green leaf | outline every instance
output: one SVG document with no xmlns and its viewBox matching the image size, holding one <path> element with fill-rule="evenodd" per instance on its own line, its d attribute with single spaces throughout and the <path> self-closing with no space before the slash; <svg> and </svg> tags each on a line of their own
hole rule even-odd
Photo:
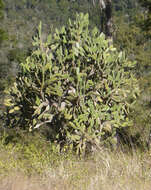
<svg viewBox="0 0 151 190">
<path fill-rule="evenodd" d="M 39 106 L 41 102 L 39 97 L 37 95 L 36 97 L 36 102 L 35 102 L 37 106 Z"/>
<path fill-rule="evenodd" d="M 11 115 L 15 110 L 14 109 L 10 109 L 9 112 Z"/>
</svg>

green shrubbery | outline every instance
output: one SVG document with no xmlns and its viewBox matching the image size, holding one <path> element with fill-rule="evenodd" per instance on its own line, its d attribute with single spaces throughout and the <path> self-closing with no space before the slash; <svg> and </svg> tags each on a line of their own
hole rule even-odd
<svg viewBox="0 0 151 190">
<path fill-rule="evenodd" d="M 25 174 L 29 176 L 32 175 L 41 175 L 47 170 L 51 168 L 52 169 L 59 165 L 62 160 L 69 160 L 73 158 L 73 154 L 72 156 L 71 153 L 65 154 L 60 155 L 58 151 L 55 146 L 47 141 L 45 137 L 38 132 L 31 133 L 27 133 L 27 131 L 20 131 L 16 132 L 14 128 L 10 130 L 1 132 L 0 139 L 0 172 L 1 176 L 0 177 L 2 177 L 2 175 L 9 175 L 12 173 L 20 172 Z"/>
<path fill-rule="evenodd" d="M 104 34 L 100 33 L 96 27 L 91 32 L 89 29 L 89 22 L 88 15 L 81 14 L 76 16 L 76 21 L 72 22 L 70 20 L 67 27 L 62 27 L 60 31 L 56 30 L 55 35 L 48 35 L 46 42 L 42 42 L 41 23 L 38 32 L 34 39 L 33 45 L 36 47 L 32 53 L 21 66 L 21 67 L 13 87 L 8 92 L 8 98 L 4 101 L 7 107 L 6 120 L 6 125 L 10 127 L 17 127 L 30 130 L 30 131 L 46 125 L 50 128 L 50 139 L 54 142 L 59 142 L 60 146 L 66 144 L 76 148 L 78 153 L 85 151 L 87 147 L 95 146 L 99 148 L 101 144 L 110 139 L 115 135 L 117 127 L 118 129 L 132 125 L 132 121 L 127 117 L 131 106 L 135 103 L 136 96 L 138 92 L 138 88 L 137 81 L 134 76 L 132 69 L 136 64 L 127 60 L 122 52 L 118 53 L 116 49 L 105 38 Z"/>
</svg>

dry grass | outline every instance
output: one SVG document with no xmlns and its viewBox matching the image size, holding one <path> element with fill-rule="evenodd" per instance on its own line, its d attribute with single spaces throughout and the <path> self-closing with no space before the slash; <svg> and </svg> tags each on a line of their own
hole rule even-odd
<svg viewBox="0 0 151 190">
<path fill-rule="evenodd" d="M 88 159 L 83 160 L 70 159 L 61 159 L 57 164 L 53 165 L 53 162 L 46 162 L 43 165 L 43 171 L 39 174 L 34 173 L 30 174 L 30 176 L 23 172 L 23 170 L 17 166 L 8 171 L 10 173 L 1 172 L 0 190 L 151 190 L 151 156 L 150 152 L 144 153 L 133 152 L 133 154 L 128 154 L 120 152 L 110 152 L 102 151 Z M 5 154 L 1 152 L 1 156 Z M 6 158 L 6 154 L 4 157 Z"/>
</svg>

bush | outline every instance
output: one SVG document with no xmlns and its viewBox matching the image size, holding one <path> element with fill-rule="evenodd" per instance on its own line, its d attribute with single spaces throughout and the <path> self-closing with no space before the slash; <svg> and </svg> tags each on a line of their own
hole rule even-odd
<svg viewBox="0 0 151 190">
<path fill-rule="evenodd" d="M 88 15 L 77 14 L 75 22 L 69 21 L 68 27 L 63 27 L 59 32 L 56 28 L 54 35 L 48 35 L 46 42 L 42 42 L 41 26 L 41 22 L 33 43 L 35 49 L 32 53 L 21 66 L 19 73 L 13 86 L 8 92 L 9 95 L 5 101 L 7 107 L 6 120 L 6 125 L 12 127 L 17 127 L 32 130 L 48 125 L 51 130 L 50 137 L 52 141 L 57 142 L 62 145 L 66 144 L 76 148 L 77 152 L 84 152 L 86 148 L 94 146 L 100 149 L 100 145 L 110 139 L 115 135 L 117 128 L 121 128 L 132 125 L 132 121 L 127 117 L 131 106 L 135 103 L 136 95 L 138 92 L 138 87 L 137 82 L 133 74 L 132 69 L 135 65 L 135 63 L 128 61 L 122 52 L 118 53 L 116 49 L 105 38 L 103 33 L 100 34 L 98 29 L 89 30 L 89 22 Z"/>
</svg>

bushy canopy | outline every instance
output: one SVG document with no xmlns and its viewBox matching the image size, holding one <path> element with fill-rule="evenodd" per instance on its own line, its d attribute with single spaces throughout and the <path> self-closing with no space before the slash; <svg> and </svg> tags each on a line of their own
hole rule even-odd
<svg viewBox="0 0 151 190">
<path fill-rule="evenodd" d="M 128 117 L 130 106 L 135 103 L 136 96 L 138 92 L 138 88 L 137 81 L 133 74 L 132 69 L 135 65 L 135 63 L 128 61 L 123 53 L 118 51 L 105 39 L 105 35 L 95 28 L 91 32 L 89 29 L 89 21 L 88 14 L 77 14 L 76 19 L 73 23 L 70 19 L 67 27 L 62 27 L 59 32 L 56 28 L 54 35 L 49 34 L 45 42 L 42 41 L 41 24 L 38 32 L 34 39 L 33 44 L 36 48 L 21 66 L 21 67 L 13 87 L 9 91 L 8 98 L 4 101 L 7 108 L 7 125 L 11 127 L 18 127 L 32 130 L 47 125 L 51 128 L 52 132 L 51 137 L 52 141 L 57 141 L 63 144 L 69 144 L 77 148 L 78 152 L 85 150 L 88 144 L 99 147 L 101 142 L 115 135 L 116 129 L 132 125 Z"/>
</svg>

